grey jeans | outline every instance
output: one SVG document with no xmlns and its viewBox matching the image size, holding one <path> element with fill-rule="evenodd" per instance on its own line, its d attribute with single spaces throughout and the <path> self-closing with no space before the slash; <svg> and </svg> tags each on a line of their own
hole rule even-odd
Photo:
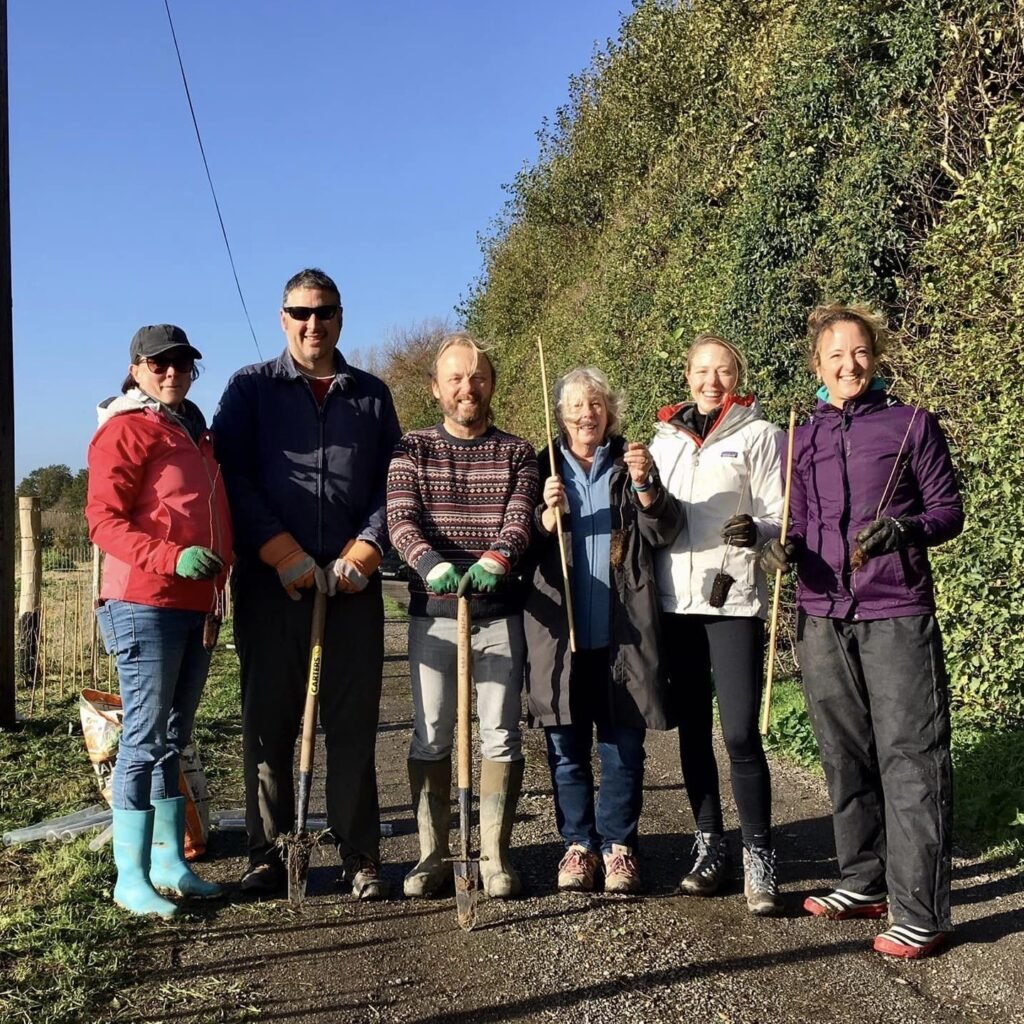
<svg viewBox="0 0 1024 1024">
<path fill-rule="evenodd" d="M 948 688 L 939 629 L 934 616 L 910 616 L 859 623 L 799 614 L 797 640 L 808 710 L 819 746 L 832 805 L 836 846 L 842 887 L 865 895 L 887 891 L 894 922 L 943 931 L 951 930 L 950 901 L 952 827 L 952 779 Z"/>
<path fill-rule="evenodd" d="M 522 760 L 520 725 L 525 643 L 521 615 L 474 621 L 472 628 L 472 671 L 475 688 L 482 754 L 488 760 L 506 762 Z M 451 754 L 455 728 L 457 689 L 457 621 L 453 618 L 412 616 L 409 621 L 409 640 L 408 647 L 414 717 L 409 757 L 416 760 L 440 760 Z"/>
</svg>

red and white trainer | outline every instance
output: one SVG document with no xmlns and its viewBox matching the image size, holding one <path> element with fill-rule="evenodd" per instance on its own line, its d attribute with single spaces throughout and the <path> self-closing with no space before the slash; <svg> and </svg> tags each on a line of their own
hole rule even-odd
<svg viewBox="0 0 1024 1024">
<path fill-rule="evenodd" d="M 590 892 L 594 890 L 596 873 L 600 865 L 600 857 L 582 844 L 574 843 L 569 846 L 558 867 L 558 890 Z"/>
<path fill-rule="evenodd" d="M 813 915 L 834 920 L 843 920 L 861 918 L 880 918 L 885 916 L 888 910 L 887 896 L 883 894 L 873 895 L 865 895 L 842 889 L 837 889 L 825 896 L 812 896 L 805 899 L 803 906 L 805 911 Z"/>
<path fill-rule="evenodd" d="M 909 959 L 914 959 L 929 956 L 941 947 L 946 940 L 948 933 L 940 931 L 934 931 L 904 924 L 894 924 L 874 938 L 873 949 L 886 955 Z"/>
<path fill-rule="evenodd" d="M 604 892 L 616 894 L 632 894 L 640 891 L 641 884 L 637 859 L 631 848 L 620 844 L 613 844 L 610 852 L 604 854 Z"/>
</svg>

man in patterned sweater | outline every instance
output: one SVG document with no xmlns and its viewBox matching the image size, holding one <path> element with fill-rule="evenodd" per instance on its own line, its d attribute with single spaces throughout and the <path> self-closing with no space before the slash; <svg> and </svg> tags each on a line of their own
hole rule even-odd
<svg viewBox="0 0 1024 1024">
<path fill-rule="evenodd" d="M 448 335 L 438 347 L 431 388 L 442 409 L 443 422 L 433 428 L 408 432 L 398 443 L 387 477 L 387 520 L 392 543 L 415 572 L 410 583 L 409 661 L 415 717 L 407 770 L 420 839 L 420 859 L 403 883 L 406 896 L 427 896 L 436 892 L 452 874 L 448 868 L 452 750 L 456 711 L 456 592 L 463 574 L 469 575 L 473 621 L 473 670 L 483 759 L 480 784 L 481 873 L 485 891 L 496 898 L 517 895 L 521 883 L 507 856 L 524 771 L 520 726 L 524 649 L 521 604 L 510 573 L 528 547 L 538 484 L 537 462 L 530 443 L 493 427 L 490 405 L 496 378 L 493 362 L 472 336 L 462 332 Z"/>
</svg>

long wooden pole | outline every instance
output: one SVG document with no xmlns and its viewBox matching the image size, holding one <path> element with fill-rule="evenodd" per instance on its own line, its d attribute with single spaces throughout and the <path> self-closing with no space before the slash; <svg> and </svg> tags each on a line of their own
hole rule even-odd
<svg viewBox="0 0 1024 1024">
<path fill-rule="evenodd" d="M 778 618 L 783 574 L 781 570 L 776 570 L 770 625 L 768 657 L 764 698 L 760 730 L 762 735 L 767 735 L 769 726 L 772 691 L 777 640 Z M 796 414 L 795 406 L 791 406 L 788 430 L 787 457 L 783 514 L 780 537 L 780 542 L 784 545 L 788 534 L 793 467 Z"/>
<path fill-rule="evenodd" d="M 571 587 L 565 541 L 560 506 L 554 509 L 564 587 L 566 612 L 568 620 L 570 652 L 576 653 L 576 642 Z M 542 340 L 540 335 L 537 335 L 537 344 L 541 373 L 549 457 L 551 472 L 555 473 L 556 463 L 554 441 L 552 430 L 551 412 Z"/>
<path fill-rule="evenodd" d="M 16 711 L 16 652 L 13 625 L 15 618 L 14 588 L 15 584 L 15 436 L 14 411 L 12 303 L 10 228 L 8 98 L 7 0 L 0 0 L 0 729 L 15 728 L 18 718 Z"/>
</svg>

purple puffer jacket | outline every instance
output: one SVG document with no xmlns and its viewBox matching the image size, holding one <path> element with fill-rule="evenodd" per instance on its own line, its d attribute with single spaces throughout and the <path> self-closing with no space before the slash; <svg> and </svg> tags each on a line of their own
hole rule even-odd
<svg viewBox="0 0 1024 1024">
<path fill-rule="evenodd" d="M 807 550 L 798 561 L 797 605 L 809 615 L 844 619 L 867 620 L 934 613 L 933 583 L 926 548 L 954 538 L 963 530 L 963 508 L 947 444 L 936 418 L 925 410 L 902 404 L 882 390 L 871 390 L 839 409 L 820 400 L 810 420 L 796 431 L 789 536 L 803 539 Z M 903 519 L 912 524 L 913 540 L 902 552 L 874 556 L 854 574 L 849 567 L 857 533 L 879 516 Z"/>
</svg>

